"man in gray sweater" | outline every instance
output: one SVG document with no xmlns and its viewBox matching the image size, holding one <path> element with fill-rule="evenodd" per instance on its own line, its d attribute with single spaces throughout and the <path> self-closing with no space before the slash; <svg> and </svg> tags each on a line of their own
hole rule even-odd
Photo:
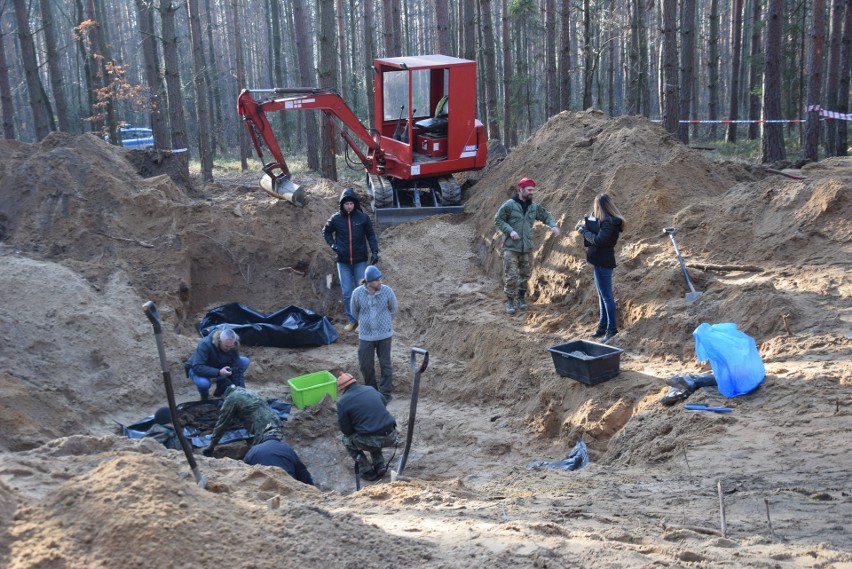
<svg viewBox="0 0 852 569">
<path fill-rule="evenodd" d="M 378 389 L 387 404 L 392 398 L 392 376 L 391 347 L 393 332 L 392 320 L 398 309 L 397 299 L 392 289 L 382 283 L 382 274 L 376 266 L 372 265 L 367 267 L 365 274 L 365 282 L 354 291 L 351 298 L 351 312 L 358 322 L 359 338 L 358 358 L 361 374 L 366 385 Z M 381 375 L 380 382 L 377 387 L 374 363 L 374 355 L 378 356 Z"/>
</svg>

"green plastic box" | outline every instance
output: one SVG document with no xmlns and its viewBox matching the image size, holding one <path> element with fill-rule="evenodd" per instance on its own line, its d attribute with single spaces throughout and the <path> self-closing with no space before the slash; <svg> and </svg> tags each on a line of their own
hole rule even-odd
<svg viewBox="0 0 852 569">
<path fill-rule="evenodd" d="M 320 402 L 326 393 L 334 400 L 336 400 L 337 394 L 336 378 L 328 371 L 321 371 L 289 379 L 288 382 L 290 389 L 292 402 L 297 408 L 301 409 L 307 406 L 314 405 Z"/>
</svg>

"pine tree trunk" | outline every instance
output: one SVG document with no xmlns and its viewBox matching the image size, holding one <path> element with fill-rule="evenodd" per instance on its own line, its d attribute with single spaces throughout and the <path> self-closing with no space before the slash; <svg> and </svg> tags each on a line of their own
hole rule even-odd
<svg viewBox="0 0 852 569">
<path fill-rule="evenodd" d="M 199 13 L 198 0 L 188 0 L 188 11 L 193 75 L 196 94 L 195 102 L 198 127 L 198 143 L 202 180 L 207 183 L 213 180 L 213 160 L 209 125 L 210 121 L 208 113 L 208 87 L 205 80 L 204 70 L 206 65 L 202 43 L 202 37 Z"/>
<path fill-rule="evenodd" d="M 318 36 L 319 44 L 319 87 L 337 89 L 337 72 L 338 50 L 335 31 L 335 0 L 319 0 L 318 6 L 319 14 Z M 336 123 L 329 114 L 323 114 L 321 166 L 323 178 L 336 181 L 337 177 L 335 144 L 336 140 Z"/>
<path fill-rule="evenodd" d="M 38 65 L 34 41 L 29 25 L 27 9 L 27 2 L 23 0 L 13 0 L 17 26 L 17 33 L 26 80 L 31 111 L 33 116 L 34 133 L 37 141 L 41 140 L 50 133 L 48 117 L 48 104 L 44 97 L 44 90 L 38 72 Z"/>
<path fill-rule="evenodd" d="M 681 66 L 679 108 L 679 116 L 684 119 L 689 119 L 692 105 L 693 94 L 692 90 L 694 78 L 695 44 L 695 31 L 694 27 L 696 6 L 695 0 L 683 0 L 681 23 Z M 685 144 L 689 144 L 689 123 L 678 123 L 678 138 Z"/>
<path fill-rule="evenodd" d="M 664 129 L 669 132 L 674 134 L 678 133 L 678 83 L 678 63 L 677 40 L 677 0 L 663 0 L 662 61 L 662 91 L 661 122 Z"/>
<path fill-rule="evenodd" d="M 451 55 L 450 27 L 449 18 L 449 9 L 448 0 L 435 0 L 435 10 L 436 26 L 438 53 L 446 55 Z"/>
<path fill-rule="evenodd" d="M 823 73 L 823 63 L 825 32 L 824 0 L 812 0 L 811 44 L 810 48 L 808 70 L 808 90 L 807 101 L 808 109 L 805 132 L 804 153 L 804 158 L 813 161 L 819 160 L 818 156 L 820 125 L 820 116 L 818 112 L 811 109 L 813 105 L 819 105 L 821 101 L 821 92 Z"/>
<path fill-rule="evenodd" d="M 749 140 L 757 140 L 760 129 L 758 121 L 760 118 L 761 99 L 757 91 L 760 84 L 762 68 L 760 54 L 762 48 L 761 33 L 761 0 L 751 0 L 752 4 L 752 9 L 751 28 L 752 26 L 750 57 L 749 82 L 749 113 L 748 117 L 752 122 L 749 123 L 748 135 Z"/>
<path fill-rule="evenodd" d="M 55 29 L 54 20 L 48 0 L 40 0 L 40 5 L 48 71 L 55 108 L 60 132 L 77 132 L 76 128 L 72 131 L 68 116 L 68 108 L 65 96 L 65 82 L 60 66 L 60 57 L 56 50 L 57 43 Z"/>
<path fill-rule="evenodd" d="M 374 90 L 374 75 L 372 71 L 373 62 L 376 57 L 374 36 L 375 30 L 375 20 L 373 8 L 373 2 L 370 0 L 363 0 L 363 33 L 364 55 L 364 69 L 367 76 L 367 99 L 368 121 L 370 125 L 376 124 L 376 119 L 373 94 Z"/>
<path fill-rule="evenodd" d="M 175 24 L 175 11 L 181 8 L 172 3 L 163 1 L 159 8 L 162 24 L 162 37 L 167 96 L 169 101 L 170 119 L 170 131 L 173 150 L 187 149 L 187 151 L 176 153 L 175 157 L 180 169 L 180 173 L 188 187 L 190 182 L 188 166 L 189 156 L 185 120 L 182 102 L 182 92 L 179 75 L 178 46 Z"/>
<path fill-rule="evenodd" d="M 304 0 L 293 0 L 293 18 L 295 30 L 297 53 L 297 57 L 299 64 L 299 79 L 302 87 L 311 87 L 316 85 L 316 79 L 314 75 L 314 66 L 313 49 L 309 41 L 306 27 L 303 23 L 307 21 L 307 14 Z M 308 166 L 311 170 L 320 171 L 320 158 L 319 151 L 320 137 L 317 117 L 318 111 L 302 111 L 305 115 L 305 136 Z"/>
<path fill-rule="evenodd" d="M 501 25 L 503 40 L 502 46 L 503 64 L 503 104 L 502 108 L 503 118 L 503 141 L 507 148 L 513 146 L 513 132 L 516 133 L 515 127 L 517 123 L 514 116 L 514 110 L 513 106 L 514 96 L 513 73 L 513 62 L 511 45 L 510 26 L 507 0 L 501 0 L 501 10 L 502 18 Z"/>
<path fill-rule="evenodd" d="M 831 10 L 831 25 L 827 71 L 825 102 L 825 107 L 832 111 L 837 111 L 838 91 L 841 65 L 840 58 L 840 51 L 842 43 L 842 32 L 845 13 L 844 0 L 833 0 Z M 828 120 L 824 122 L 825 134 L 825 152 L 827 157 L 837 156 L 837 128 L 839 120 Z"/>
<path fill-rule="evenodd" d="M 766 18 L 766 43 L 764 52 L 763 111 L 763 121 L 781 120 L 781 86 L 780 59 L 778 55 L 781 51 L 784 21 L 782 15 L 784 0 L 768 0 Z M 786 159 L 783 135 L 783 126 L 779 123 L 764 122 L 763 126 L 762 147 L 762 155 L 761 162 L 766 163 L 773 163 Z"/>
<path fill-rule="evenodd" d="M 157 46 L 153 29 L 153 13 L 150 3 L 145 0 L 136 0 L 137 19 L 139 24 L 139 29 L 144 66 L 145 81 L 149 91 L 150 117 L 150 122 L 154 140 L 154 147 L 160 149 L 169 148 L 169 138 L 165 119 L 167 110 L 163 106 L 165 102 L 162 98 L 163 86 L 161 82 L 158 61 Z"/>
<path fill-rule="evenodd" d="M 483 35 L 482 56 L 483 65 L 479 69 L 479 73 L 483 76 L 485 84 L 485 92 L 487 124 L 487 138 L 498 138 L 500 134 L 498 119 L 498 110 L 497 91 L 495 42 L 493 26 L 493 17 L 491 5 L 491 0 L 479 0 L 481 15 L 481 30 Z"/>
<path fill-rule="evenodd" d="M 0 35 L 0 108 L 2 108 L 3 135 L 4 139 L 11 140 L 15 138 L 15 132 L 14 115 L 12 103 L 12 93 L 9 78 L 9 70 L 6 57 L 5 36 Z"/>
<path fill-rule="evenodd" d="M 562 0 L 561 5 L 559 60 L 559 110 L 569 110 L 570 106 L 571 92 L 570 64 L 571 60 L 571 48 L 570 41 L 571 37 L 570 28 L 570 0 Z M 508 41 L 507 37 L 504 32 L 504 42 Z"/>
<path fill-rule="evenodd" d="M 556 43 L 556 17 L 555 0 L 545 0 L 544 5 L 545 33 L 545 114 L 547 118 L 558 113 L 560 100 L 557 70 Z"/>
<path fill-rule="evenodd" d="M 740 75 L 742 22 L 743 0 L 735 0 L 732 10 L 731 19 L 732 68 L 730 82 L 731 86 L 729 104 L 729 119 L 733 121 L 739 119 L 740 82 L 739 84 Z M 735 143 L 737 140 L 737 123 L 733 122 L 728 125 L 726 136 L 727 143 Z"/>
<path fill-rule="evenodd" d="M 846 0 L 845 15 L 843 27 L 840 70 L 840 76 L 837 105 L 838 111 L 845 114 L 849 112 L 850 86 L 850 72 L 852 72 L 852 0 Z M 841 121 L 838 126 L 837 151 L 837 156 L 848 156 L 848 129 L 849 121 Z"/>
</svg>

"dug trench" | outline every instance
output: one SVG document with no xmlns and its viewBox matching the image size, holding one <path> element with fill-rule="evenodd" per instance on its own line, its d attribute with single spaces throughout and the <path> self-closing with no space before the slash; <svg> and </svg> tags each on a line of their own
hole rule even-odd
<svg viewBox="0 0 852 569">
<path fill-rule="evenodd" d="M 1 320 L 12 349 L 0 352 L 0 532 L 0 563 L 27 568 L 53 558 L 68 567 L 92 567 L 120 557 L 132 566 L 182 559 L 185 567 L 225 562 L 247 566 L 219 535 L 252 535 L 259 565 L 284 555 L 307 566 L 548 567 L 576 563 L 641 567 L 650 563 L 703 565 L 784 563 L 828 566 L 851 561 L 844 530 L 852 521 L 848 489 L 850 413 L 849 269 L 851 161 L 837 158 L 804 168 L 804 181 L 774 177 L 755 167 L 710 161 L 639 117 L 608 119 L 593 111 L 557 115 L 465 191 L 465 213 L 379 228 L 380 267 L 399 300 L 393 347 L 394 398 L 388 407 L 405 433 L 411 384 L 410 347 L 428 349 L 431 363 L 423 376 L 406 482 L 372 484 L 355 493 L 351 463 L 339 441 L 333 401 L 291 412 L 284 435 L 310 469 L 319 488 L 309 488 L 272 469 L 242 465 L 240 442 L 217 459 L 197 457 L 210 482 L 207 492 L 193 487 L 182 454 L 120 437 L 116 429 L 151 413 L 165 401 L 154 338 L 140 307 L 154 299 L 163 317 L 166 352 L 180 402 L 198 398 L 181 365 L 199 340 L 194 325 L 210 307 L 234 301 L 270 313 L 292 303 L 329 316 L 341 335 L 337 343 L 310 349 L 242 347 L 252 362 L 246 384 L 267 396 L 288 400 L 287 379 L 321 370 L 357 371 L 356 336 L 344 332 L 334 260 L 320 233 L 344 186 L 365 190 L 358 180 L 297 179 L 310 192 L 303 209 L 272 198 L 256 188 L 257 175 L 234 176 L 188 190 L 168 176 L 168 160 L 158 155 L 161 176 L 142 178 L 139 157 L 89 136 L 52 135 L 37 145 L 0 141 Z M 620 311 L 621 373 L 606 383 L 590 387 L 557 375 L 547 347 L 588 336 L 597 321 L 597 298 L 580 237 L 571 230 L 601 190 L 611 194 L 629 222 L 617 249 L 615 292 Z M 660 406 L 667 375 L 705 370 L 695 358 L 691 333 L 699 323 L 731 322 L 756 339 L 768 375 L 756 392 L 730 401 L 711 388 L 699 391 L 689 401 L 735 408 L 725 416 Z M 537 179 L 537 196 L 564 229 L 558 239 L 538 228 L 530 307 L 511 317 L 503 312 L 499 243 L 492 217 L 520 177 Z M 589 445 L 590 465 L 576 472 L 527 470 L 530 460 L 562 460 L 581 437 Z M 660 230 L 674 226 L 700 300 L 685 302 L 686 286 L 670 241 Z M 719 536 L 717 482 L 721 480 L 728 502 L 726 538 Z M 348 536 L 307 545 L 304 532 Z M 181 523 L 139 525 L 139 519 L 164 520 L 167 511 Z M 265 506 L 275 496 L 285 497 L 280 511 Z"/>
</svg>

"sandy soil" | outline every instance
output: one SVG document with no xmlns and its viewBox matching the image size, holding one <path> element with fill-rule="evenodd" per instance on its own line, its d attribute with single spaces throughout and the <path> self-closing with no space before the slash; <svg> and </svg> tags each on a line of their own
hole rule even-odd
<svg viewBox="0 0 852 569">
<path fill-rule="evenodd" d="M 466 213 L 380 228 L 381 269 L 400 300 L 394 344 L 395 398 L 389 407 L 406 433 L 411 385 L 410 347 L 429 349 L 405 480 L 354 487 L 350 461 L 339 442 L 333 401 L 295 411 L 286 425 L 287 437 L 312 472 L 319 487 L 304 486 L 274 468 L 247 466 L 235 459 L 196 457 L 208 487 L 196 486 L 182 453 L 120 436 L 117 427 L 151 414 L 165 399 L 155 341 L 141 304 L 153 299 L 163 316 L 166 351 L 179 402 L 198 397 L 181 366 L 198 339 L 193 325 L 212 306 L 237 301 L 266 312 L 294 303 L 328 315 L 337 326 L 344 322 L 332 257 L 320 234 L 346 184 L 364 191 L 357 172 L 339 183 L 304 177 L 309 199 L 304 209 L 273 199 L 256 187 L 257 173 L 184 188 L 166 157 L 126 152 L 91 136 L 52 135 L 37 145 L 0 140 L 0 322 L 8 337 L 0 354 L 0 566 L 13 568 L 178 567 L 582 567 L 852 567 L 852 438 L 852 288 L 850 284 L 852 159 L 833 159 L 804 167 L 797 181 L 740 164 L 716 164 L 641 118 L 607 119 L 597 112 L 559 114 L 465 190 Z M 596 327 L 597 300 L 580 238 L 571 229 L 600 191 L 610 192 L 629 222 L 619 245 L 615 285 L 622 330 L 613 343 L 623 350 L 619 377 L 591 387 L 557 375 L 547 347 L 585 337 Z M 715 388 L 698 391 L 689 401 L 731 407 L 733 413 L 713 414 L 660 405 L 668 375 L 706 370 L 695 358 L 692 331 L 701 323 L 733 322 L 756 340 L 768 374 L 761 387 L 749 395 L 726 400 Z M 503 310 L 494 212 L 523 175 L 537 179 L 539 199 L 566 230 L 558 239 L 539 229 L 531 308 L 509 318 Z M 340 329 L 340 341 L 314 349 L 243 348 L 253 362 L 246 383 L 271 397 L 289 398 L 286 378 L 326 369 L 357 371 L 356 338 Z M 589 445 L 590 465 L 576 472 L 527 469 L 528 461 L 563 459 L 580 437 Z M 664 226 L 673 226 L 701 299 L 685 302 L 686 286 Z M 225 455 L 239 457 L 245 447 L 236 442 Z M 721 531 L 719 489 L 725 509 L 725 536 Z"/>
</svg>

